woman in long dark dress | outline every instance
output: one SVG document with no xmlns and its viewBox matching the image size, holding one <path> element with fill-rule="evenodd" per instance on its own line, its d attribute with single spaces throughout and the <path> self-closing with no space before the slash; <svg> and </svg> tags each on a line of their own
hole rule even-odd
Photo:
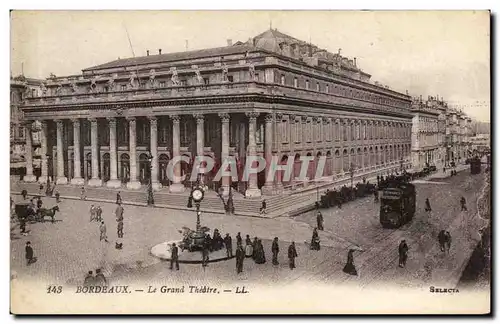
<svg viewBox="0 0 500 324">
<path fill-rule="evenodd" d="M 320 242 L 319 235 L 317 229 L 318 228 L 314 228 L 311 241 L 310 248 L 312 250 L 320 250 Z"/>
<path fill-rule="evenodd" d="M 343 267 L 343 272 L 344 272 L 351 275 L 357 275 L 357 272 L 354 263 L 353 254 L 355 250 L 351 249 L 350 249 L 348 253 L 347 262 L 344 268 Z"/>
<path fill-rule="evenodd" d="M 266 262 L 265 253 L 261 240 L 259 239 L 257 242 L 256 248 L 255 261 L 258 264 L 263 264 Z"/>
</svg>

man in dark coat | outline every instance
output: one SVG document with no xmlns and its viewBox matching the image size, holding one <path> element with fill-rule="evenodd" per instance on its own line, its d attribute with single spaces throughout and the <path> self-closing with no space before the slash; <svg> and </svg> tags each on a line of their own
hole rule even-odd
<svg viewBox="0 0 500 324">
<path fill-rule="evenodd" d="M 354 262 L 353 254 L 355 250 L 351 249 L 348 252 L 348 256 L 346 264 L 343 269 L 343 273 L 344 272 L 348 274 L 357 276 L 357 272 L 355 267 Z"/>
<path fill-rule="evenodd" d="M 119 221 L 123 221 L 123 216 L 124 210 L 121 204 L 122 203 L 118 203 L 118 205 L 115 211 L 116 220 Z"/>
<path fill-rule="evenodd" d="M 378 188 L 375 188 L 374 193 L 374 202 L 378 202 L 379 201 L 379 197 Z"/>
<path fill-rule="evenodd" d="M 295 243 L 292 241 L 288 249 L 288 252 L 289 266 L 292 271 L 296 266 L 295 265 L 295 258 L 299 256 L 298 255 L 295 247 Z"/>
<path fill-rule="evenodd" d="M 119 190 L 116 196 L 116 204 L 121 204 L 122 201 L 120 192 Z"/>
<path fill-rule="evenodd" d="M 278 241 L 278 237 L 275 237 L 272 244 L 272 252 L 273 256 L 272 261 L 273 265 L 277 265 L 279 264 L 278 260 L 279 246 Z"/>
<path fill-rule="evenodd" d="M 26 241 L 25 252 L 25 257 L 27 261 L 27 265 L 34 263 L 34 254 L 33 250 L 31 246 L 31 242 L 29 240 L 27 243 Z"/>
<path fill-rule="evenodd" d="M 445 230 L 441 230 L 438 235 L 438 241 L 440 246 L 440 250 L 443 252 L 445 252 L 445 244 L 447 239 L 446 235 L 446 231 Z"/>
<path fill-rule="evenodd" d="M 461 197 L 460 201 L 461 207 L 461 211 L 467 211 L 466 201 L 465 197 Z"/>
<path fill-rule="evenodd" d="M 124 223 L 123 225 L 123 220 L 119 220 L 121 221 L 118 221 L 117 226 L 117 234 L 118 238 L 123 238 L 123 229 Z"/>
<path fill-rule="evenodd" d="M 241 234 L 242 233 L 238 232 L 236 237 L 237 243 L 237 245 L 242 245 L 242 239 Z"/>
<path fill-rule="evenodd" d="M 174 262 L 176 266 L 176 270 L 179 270 L 179 265 L 178 252 L 178 248 L 175 243 L 172 244 L 171 255 L 170 266 L 170 270 L 174 269 L 173 268 Z"/>
<path fill-rule="evenodd" d="M 324 230 L 323 224 L 324 220 L 321 212 L 318 208 L 317 213 L 317 228 L 320 230 Z"/>
<path fill-rule="evenodd" d="M 58 190 L 56 190 L 55 195 L 56 199 L 56 203 L 60 203 L 60 194 Z"/>
<path fill-rule="evenodd" d="M 237 272 L 238 274 L 242 272 L 243 270 L 243 264 L 245 256 L 245 252 L 241 244 L 238 244 L 236 251 L 236 264 Z"/>
<path fill-rule="evenodd" d="M 207 234 L 204 241 L 202 249 L 202 267 L 206 267 L 208 266 L 209 258 L 209 251 L 211 247 L 211 243 L 210 236 L 211 235 Z"/>
<path fill-rule="evenodd" d="M 405 240 L 402 240 L 399 245 L 398 249 L 399 257 L 399 267 L 405 267 L 408 256 L 407 254 L 409 249 L 407 244 Z"/>
<path fill-rule="evenodd" d="M 232 243 L 232 239 L 228 232 L 224 238 L 224 244 L 226 248 L 227 256 L 229 258 L 233 257 Z"/>
<path fill-rule="evenodd" d="M 266 214 L 267 204 L 265 199 L 264 199 L 261 204 L 260 213 L 261 214 Z"/>
<path fill-rule="evenodd" d="M 425 211 L 427 212 L 431 212 L 432 210 L 430 204 L 430 202 L 428 198 L 426 198 L 425 203 Z"/>
</svg>

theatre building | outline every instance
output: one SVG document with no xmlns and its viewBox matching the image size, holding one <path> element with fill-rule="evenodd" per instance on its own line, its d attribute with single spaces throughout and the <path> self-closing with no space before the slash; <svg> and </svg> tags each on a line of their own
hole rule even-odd
<svg viewBox="0 0 500 324">
<path fill-rule="evenodd" d="M 58 183 L 119 188 L 139 189 L 151 180 L 156 191 L 179 192 L 192 183 L 167 177 L 167 165 L 174 156 L 188 156 L 190 162 L 176 164 L 175 174 L 189 175 L 194 157 L 202 155 L 214 157 L 217 168 L 227 156 L 235 158 L 238 177 L 242 174 L 247 156 L 262 155 L 268 162 L 275 155 L 282 165 L 293 159 L 292 179 L 284 179 L 281 172 L 267 182 L 265 170 L 246 181 L 234 181 L 224 176 L 221 183 L 213 181 L 216 171 L 205 174 L 204 180 L 210 189 L 218 190 L 220 185 L 227 194 L 229 186 L 248 196 L 285 194 L 299 188 L 338 182 L 354 176 L 367 178 L 409 167 L 411 150 L 411 97 L 370 81 L 371 76 L 359 68 L 355 59 L 350 59 L 281 33 L 274 28 L 246 41 L 221 47 L 176 53 L 147 52 L 141 57 L 122 59 L 83 69 L 80 75 L 47 78 L 37 93 L 28 91 L 22 107 L 25 122 L 30 125 L 36 121 L 41 123 L 41 139 L 42 161 L 40 181 L 46 181 L 47 173 Z M 314 160 L 308 165 L 307 180 L 296 180 L 301 168 L 300 156 L 311 156 Z M 27 171 L 24 181 L 34 181 L 31 155 L 26 153 Z M 316 163 L 323 156 L 326 160 L 323 173 L 316 179 Z M 32 140 L 27 135 L 25 148 L 30 149 Z"/>
</svg>

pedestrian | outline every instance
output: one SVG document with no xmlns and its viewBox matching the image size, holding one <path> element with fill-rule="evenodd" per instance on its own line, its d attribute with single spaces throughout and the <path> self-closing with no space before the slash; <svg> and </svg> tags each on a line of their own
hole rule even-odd
<svg viewBox="0 0 500 324">
<path fill-rule="evenodd" d="M 461 211 L 467 211 L 466 201 L 465 197 L 462 196 L 460 200 L 461 207 Z"/>
<path fill-rule="evenodd" d="M 230 215 L 234 215 L 235 210 L 234 205 L 232 194 L 231 188 L 230 187 L 229 199 L 228 197 L 227 206 L 228 210 Z"/>
<path fill-rule="evenodd" d="M 227 259 L 228 258 L 232 258 L 233 256 L 232 243 L 232 239 L 228 232 L 224 238 L 224 244 L 226 248 Z"/>
<path fill-rule="evenodd" d="M 407 244 L 405 240 L 402 240 L 399 245 L 398 249 L 399 257 L 399 267 L 403 268 L 404 267 L 406 266 L 406 263 L 408 256 L 407 254 L 409 249 Z"/>
<path fill-rule="evenodd" d="M 296 269 L 295 262 L 295 258 L 298 257 L 297 251 L 296 250 L 294 241 L 292 241 L 288 249 L 288 252 L 289 266 L 292 271 L 295 267 Z"/>
<path fill-rule="evenodd" d="M 23 200 L 26 200 L 27 198 L 28 193 L 27 190 L 23 189 L 21 193 L 21 194 L 23 198 Z"/>
<path fill-rule="evenodd" d="M 42 185 L 44 184 L 40 183 L 39 188 L 39 195 L 41 195 L 43 191 L 44 186 Z"/>
<path fill-rule="evenodd" d="M 237 243 L 237 245 L 242 245 L 242 238 L 240 232 L 238 232 L 236 237 Z"/>
<path fill-rule="evenodd" d="M 104 275 L 101 271 L 101 269 L 96 269 L 95 283 L 96 286 L 107 286 L 107 281 Z"/>
<path fill-rule="evenodd" d="M 260 214 L 266 214 L 267 204 L 265 199 L 263 200 L 262 201 L 260 210 Z"/>
<path fill-rule="evenodd" d="M 258 264 L 262 264 L 266 263 L 265 252 L 262 243 L 263 242 L 259 239 L 257 242 L 256 253 L 254 253 L 255 255 L 255 263 Z"/>
<path fill-rule="evenodd" d="M 170 270 L 173 270 L 173 268 L 174 262 L 176 266 L 176 270 L 179 270 L 179 265 L 178 252 L 178 248 L 175 243 L 172 244 L 171 253 L 170 266 Z"/>
<path fill-rule="evenodd" d="M 312 250 L 320 250 L 320 240 L 319 235 L 317 231 L 317 228 L 314 228 L 311 241 L 310 248 Z"/>
<path fill-rule="evenodd" d="M 324 230 L 323 223 L 324 222 L 322 214 L 320 210 L 318 208 L 317 213 L 317 226 L 318 230 Z"/>
<path fill-rule="evenodd" d="M 20 234 L 26 236 L 28 235 L 28 231 L 26 231 L 26 218 L 25 216 L 21 216 L 20 218 L 19 216 L 20 228 Z"/>
<path fill-rule="evenodd" d="M 105 221 L 102 221 L 99 228 L 100 230 L 100 241 L 105 240 L 105 242 L 108 242 L 106 232 L 106 226 L 104 222 Z"/>
<path fill-rule="evenodd" d="M 449 253 L 451 246 L 451 242 L 452 240 L 451 235 L 448 230 L 447 232 L 446 230 L 445 236 L 446 234 L 446 245 L 448 253 Z"/>
<path fill-rule="evenodd" d="M 122 207 L 121 202 L 119 202 L 117 207 L 115 211 L 116 220 L 119 221 L 123 221 L 124 208 Z"/>
<path fill-rule="evenodd" d="M 90 215 L 90 222 L 92 222 L 95 218 L 95 208 L 93 204 L 92 204 L 89 211 Z"/>
<path fill-rule="evenodd" d="M 28 266 L 33 263 L 36 262 L 36 258 L 34 257 L 34 253 L 32 247 L 31 248 L 31 243 L 29 240 L 27 243 L 26 241 L 25 252 L 25 257 L 27 261 L 27 264 Z"/>
<path fill-rule="evenodd" d="M 278 258 L 279 248 L 278 237 L 275 237 L 272 244 L 272 251 L 273 257 L 272 261 L 273 265 L 279 265 Z"/>
<path fill-rule="evenodd" d="M 205 239 L 205 240 L 202 247 L 202 267 L 208 267 L 209 257 L 210 242 Z M 209 236 L 209 234 L 206 235 Z"/>
<path fill-rule="evenodd" d="M 347 260 L 346 264 L 343 269 L 343 273 L 344 272 L 351 275 L 357 276 L 357 272 L 355 267 L 354 262 L 353 254 L 355 250 L 351 249 L 348 252 Z"/>
<path fill-rule="evenodd" d="M 116 197 L 116 204 L 121 204 L 122 202 L 120 191 L 118 191 Z"/>
<path fill-rule="evenodd" d="M 245 257 L 252 257 L 253 255 L 254 247 L 250 238 L 249 235 L 246 235 L 245 246 Z"/>
<path fill-rule="evenodd" d="M 42 207 L 43 203 L 40 195 L 37 200 L 37 208 L 40 209 Z"/>
<path fill-rule="evenodd" d="M 58 190 L 55 191 L 56 203 L 60 203 L 60 194 Z"/>
<path fill-rule="evenodd" d="M 81 189 L 81 200 L 86 200 L 87 198 L 86 194 L 86 190 L 84 186 L 82 186 Z"/>
<path fill-rule="evenodd" d="M 245 256 L 245 252 L 241 244 L 238 244 L 236 251 L 236 262 L 237 274 L 241 273 L 243 270 L 243 264 Z"/>
<path fill-rule="evenodd" d="M 89 286 L 94 286 L 95 280 L 95 278 L 93 274 L 93 271 L 88 271 L 84 279 L 84 283 L 83 285 L 88 287 Z"/>
<path fill-rule="evenodd" d="M 438 235 L 438 241 L 440 246 L 440 250 L 443 252 L 445 252 L 445 244 L 447 239 L 446 235 L 446 231 L 445 230 L 441 230 Z"/>
<path fill-rule="evenodd" d="M 257 252 L 258 240 L 257 236 L 256 238 L 255 236 L 254 239 L 252 243 L 252 257 L 254 260 L 255 262 Z"/>
<path fill-rule="evenodd" d="M 378 188 L 375 188 L 374 193 L 374 202 L 378 202 L 379 201 L 379 197 Z"/>
<path fill-rule="evenodd" d="M 96 221 L 98 222 L 102 221 L 102 210 L 100 206 L 97 206 L 95 211 L 96 217 Z"/>
<path fill-rule="evenodd" d="M 426 212 L 430 212 L 432 211 L 429 199 L 427 198 L 426 197 L 425 204 L 425 210 Z"/>
<path fill-rule="evenodd" d="M 121 221 L 118 221 L 117 226 L 117 234 L 118 238 L 123 238 L 123 226 L 124 228 L 123 220 L 119 220 Z"/>
</svg>

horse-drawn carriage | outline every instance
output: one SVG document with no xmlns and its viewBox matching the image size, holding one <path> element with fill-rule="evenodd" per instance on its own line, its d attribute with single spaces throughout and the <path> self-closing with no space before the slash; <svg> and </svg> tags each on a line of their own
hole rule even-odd
<svg viewBox="0 0 500 324">
<path fill-rule="evenodd" d="M 20 202 L 15 205 L 15 213 L 20 221 L 23 220 L 24 222 L 28 221 L 33 222 L 45 222 L 45 217 L 49 217 L 52 223 L 56 222 L 55 221 L 55 215 L 58 210 L 59 212 L 59 208 L 57 205 L 49 209 L 43 208 L 39 208 L 35 210 L 30 203 L 24 202 Z"/>
</svg>

